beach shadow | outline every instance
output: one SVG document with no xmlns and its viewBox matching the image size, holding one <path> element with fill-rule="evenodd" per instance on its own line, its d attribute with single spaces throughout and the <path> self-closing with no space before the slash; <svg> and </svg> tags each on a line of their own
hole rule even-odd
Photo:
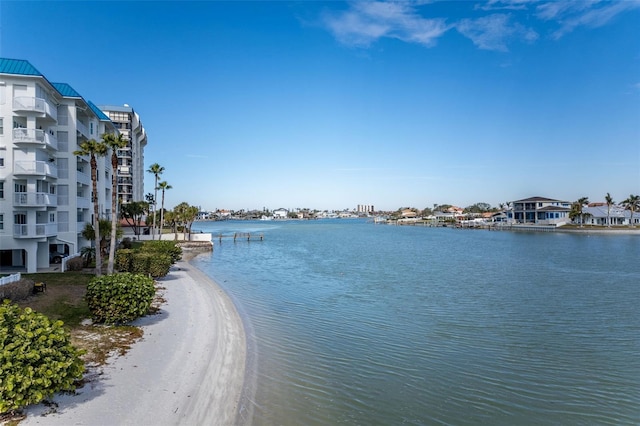
<svg viewBox="0 0 640 426">
<path fill-rule="evenodd" d="M 107 388 L 112 387 L 109 383 L 110 379 L 109 375 L 104 372 L 105 368 L 109 369 L 108 364 L 88 370 L 85 374 L 82 386 L 73 391 L 66 391 L 57 393 L 52 397 L 41 402 L 27 407 L 22 411 L 27 417 L 24 422 L 26 424 L 33 422 L 38 423 L 40 417 L 52 417 L 63 416 L 66 412 L 71 411 L 92 400 L 105 394 Z"/>
<path fill-rule="evenodd" d="M 161 306 L 158 310 L 143 317 L 139 318 L 135 320 L 130 323 L 131 326 L 140 327 L 149 326 L 158 323 L 167 319 L 170 315 L 168 311 Z"/>
</svg>

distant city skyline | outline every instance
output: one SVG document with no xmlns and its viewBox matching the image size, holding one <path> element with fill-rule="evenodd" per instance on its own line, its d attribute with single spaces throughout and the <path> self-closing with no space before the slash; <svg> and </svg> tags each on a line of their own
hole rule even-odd
<svg viewBox="0 0 640 426">
<path fill-rule="evenodd" d="M 573 202 L 584 195 L 594 202 L 602 201 L 608 191 L 617 203 L 640 190 L 640 1 L 555 2 L 511 0 L 478 2 L 0 2 L 0 56 L 27 60 L 51 80 L 68 83 L 85 98 L 98 104 L 131 105 L 140 115 L 148 134 L 144 168 L 156 162 L 166 169 L 161 178 L 174 187 L 165 194 L 165 206 L 170 209 L 184 200 L 205 210 L 295 207 L 336 210 L 367 204 L 382 210 L 450 204 L 465 207 L 482 201 L 494 205 L 535 195 Z M 153 174 L 145 174 L 145 193 L 153 193 Z"/>
</svg>

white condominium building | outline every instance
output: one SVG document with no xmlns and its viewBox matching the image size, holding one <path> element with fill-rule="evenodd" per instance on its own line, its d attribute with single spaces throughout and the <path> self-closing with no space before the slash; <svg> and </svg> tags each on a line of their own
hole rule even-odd
<svg viewBox="0 0 640 426">
<path fill-rule="evenodd" d="M 93 209 L 92 196 L 98 197 L 100 217 L 111 218 L 111 184 L 112 174 L 109 151 L 105 157 L 97 157 L 98 171 L 98 194 L 92 194 L 90 156 L 75 156 L 82 142 L 91 139 L 100 141 L 103 134 L 118 131 L 109 118 L 93 104 L 85 99 L 68 84 L 51 82 L 28 61 L 0 58 L 0 271 L 25 270 L 30 273 L 49 266 L 54 252 L 64 255 L 77 253 L 83 247 L 92 245 L 80 235 L 87 224 L 92 223 Z"/>
<path fill-rule="evenodd" d="M 120 106 L 100 105 L 99 108 L 105 113 L 128 142 L 127 147 L 118 150 L 117 154 L 118 158 L 118 168 L 117 172 L 118 182 L 118 198 L 122 204 L 138 201 L 144 201 L 144 149 L 147 143 L 147 135 L 139 116 L 130 106 L 125 104 L 124 106 Z"/>
</svg>

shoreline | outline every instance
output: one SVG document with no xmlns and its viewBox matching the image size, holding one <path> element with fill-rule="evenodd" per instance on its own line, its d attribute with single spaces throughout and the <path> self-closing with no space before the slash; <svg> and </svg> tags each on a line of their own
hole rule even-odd
<svg viewBox="0 0 640 426">
<path fill-rule="evenodd" d="M 146 316 L 131 323 L 145 330 L 142 339 L 136 342 L 124 356 L 111 356 L 106 364 L 85 373 L 89 380 L 72 394 L 60 393 L 49 399 L 50 403 L 30 406 L 23 411 L 27 416 L 20 424 L 54 425 L 145 424 L 163 425 L 186 424 L 229 425 L 241 423 L 241 399 L 244 389 L 247 342 L 243 323 L 232 300 L 218 284 L 193 265 L 190 257 L 175 264 L 168 275 L 158 281 L 159 295 L 165 299 L 158 314 Z"/>
</svg>

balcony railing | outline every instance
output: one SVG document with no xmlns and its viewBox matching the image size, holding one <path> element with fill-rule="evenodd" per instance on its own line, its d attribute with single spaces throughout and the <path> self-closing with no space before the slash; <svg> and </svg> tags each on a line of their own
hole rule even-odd
<svg viewBox="0 0 640 426">
<path fill-rule="evenodd" d="M 53 236 L 57 234 L 57 223 L 48 223 L 46 224 L 14 224 L 14 238 L 37 238 Z"/>
<path fill-rule="evenodd" d="M 46 146 L 58 150 L 58 145 L 57 138 L 53 135 L 40 129 L 17 128 L 13 130 L 13 142 L 16 144 L 45 144 Z"/>
<path fill-rule="evenodd" d="M 90 136 L 89 131 L 86 125 L 84 125 L 81 121 L 77 120 L 76 123 L 76 128 L 79 133 L 85 137 L 85 138 L 90 139 Z"/>
<path fill-rule="evenodd" d="M 54 120 L 57 120 L 57 108 L 49 103 L 45 99 L 34 97 L 16 97 L 13 101 L 13 110 L 17 112 L 24 111 L 30 111 L 42 113 L 47 115 Z"/>
<path fill-rule="evenodd" d="M 118 149 L 117 152 L 117 157 L 122 158 L 130 158 L 132 157 L 132 153 L 130 149 Z"/>
<path fill-rule="evenodd" d="M 91 185 L 91 180 L 90 175 L 83 172 L 78 171 L 77 174 L 77 182 L 81 184 L 87 185 Z"/>
<path fill-rule="evenodd" d="M 77 197 L 77 208 L 80 209 L 87 209 L 91 208 L 91 202 L 89 197 L 79 197 L 81 196 Z"/>
<path fill-rule="evenodd" d="M 57 196 L 54 194 L 38 192 L 26 192 L 24 193 L 14 193 L 14 206 L 32 207 L 55 206 L 57 205 Z"/>
<path fill-rule="evenodd" d="M 48 176 L 57 178 L 58 173 L 57 168 L 52 162 L 38 161 L 14 161 L 14 175 L 31 175 Z"/>
</svg>

